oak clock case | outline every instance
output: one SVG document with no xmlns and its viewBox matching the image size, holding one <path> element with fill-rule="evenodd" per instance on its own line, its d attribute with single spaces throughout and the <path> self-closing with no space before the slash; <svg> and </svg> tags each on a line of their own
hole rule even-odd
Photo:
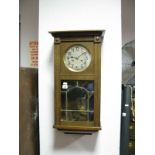
<svg viewBox="0 0 155 155">
<path fill-rule="evenodd" d="M 100 120 L 100 101 L 101 69 L 101 45 L 103 38 L 104 31 L 100 30 L 96 30 L 94 31 L 62 31 L 50 32 L 54 38 L 54 84 L 55 100 L 54 98 L 55 114 L 55 121 L 54 128 L 61 130 L 69 131 L 88 132 L 93 132 L 97 131 L 101 129 Z"/>
</svg>

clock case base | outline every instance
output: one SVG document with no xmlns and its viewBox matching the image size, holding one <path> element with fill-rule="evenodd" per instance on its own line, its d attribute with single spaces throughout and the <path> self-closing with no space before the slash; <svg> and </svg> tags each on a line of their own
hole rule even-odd
<svg viewBox="0 0 155 155">
<path fill-rule="evenodd" d="M 59 130 L 61 130 L 65 132 L 66 132 L 70 133 L 68 132 L 73 133 L 91 133 L 96 132 L 102 129 L 100 128 L 102 127 L 88 127 L 74 126 L 66 126 L 58 125 L 54 125 L 53 127 Z"/>
</svg>

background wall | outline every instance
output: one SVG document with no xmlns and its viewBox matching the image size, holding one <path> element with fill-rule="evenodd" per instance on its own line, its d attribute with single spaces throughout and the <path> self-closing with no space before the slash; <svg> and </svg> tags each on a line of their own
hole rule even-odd
<svg viewBox="0 0 155 155">
<path fill-rule="evenodd" d="M 38 13 L 39 4 L 39 0 L 21 0 L 19 1 L 20 3 L 19 11 L 20 15 L 20 67 L 27 67 L 31 68 L 30 61 L 30 55 L 29 42 L 32 41 L 37 41 L 38 39 L 38 17 L 39 11 Z"/>
<path fill-rule="evenodd" d="M 126 44 L 126 43 L 131 41 L 134 40 L 135 40 L 135 0 L 122 0 L 122 4 L 121 2 L 122 6 L 122 46 Z"/>
<path fill-rule="evenodd" d="M 39 3 L 39 94 L 40 140 L 40 155 L 65 155 L 63 154 L 71 155 L 92 155 L 119 155 L 120 124 L 121 100 L 121 48 L 122 44 L 121 39 L 121 0 L 80 0 L 76 1 L 70 0 L 40 0 Z M 53 129 L 54 113 L 54 109 L 53 94 L 54 90 L 53 71 L 53 38 L 47 31 L 66 30 L 79 30 L 82 29 L 106 29 L 102 50 L 102 73 L 101 96 L 101 120 L 102 130 L 99 132 L 92 135 L 65 135 L 63 132 Z"/>
</svg>

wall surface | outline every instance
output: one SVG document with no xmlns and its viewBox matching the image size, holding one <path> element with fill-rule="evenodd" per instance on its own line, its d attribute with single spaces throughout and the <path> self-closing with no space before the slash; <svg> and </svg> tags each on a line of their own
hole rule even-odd
<svg viewBox="0 0 155 155">
<path fill-rule="evenodd" d="M 121 2 L 122 6 L 122 46 L 126 44 L 126 43 L 131 41 L 134 40 L 135 40 L 135 0 L 122 0 L 122 4 Z"/>
<path fill-rule="evenodd" d="M 19 9 L 20 17 L 20 67 L 31 67 L 30 62 L 29 42 L 32 41 L 37 41 L 38 39 L 38 16 L 39 0 L 20 0 L 20 11 Z"/>
<path fill-rule="evenodd" d="M 121 39 L 121 0 L 80 0 L 76 1 L 70 0 L 40 0 L 39 3 L 39 107 L 40 129 L 40 155 L 78 155 L 119 155 L 120 126 L 121 100 L 121 48 L 122 44 Z M 83 30 L 92 29 L 102 29 L 106 30 L 102 49 L 102 67 L 101 102 L 101 120 L 102 130 L 99 132 L 92 135 L 65 135 L 63 132 L 53 129 L 54 119 L 54 92 L 53 50 L 53 38 L 47 31 L 66 30 Z"/>
</svg>

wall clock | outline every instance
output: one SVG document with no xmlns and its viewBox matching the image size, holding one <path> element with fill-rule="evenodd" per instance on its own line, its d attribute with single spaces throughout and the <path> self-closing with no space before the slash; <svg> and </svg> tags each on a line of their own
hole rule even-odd
<svg viewBox="0 0 155 155">
<path fill-rule="evenodd" d="M 70 132 L 74 131 L 81 132 L 93 132 L 97 131 L 101 129 L 100 122 L 100 96 L 101 74 L 101 45 L 103 38 L 104 32 L 103 30 L 83 31 L 58 31 L 50 32 L 54 38 L 54 84 L 55 100 L 54 98 L 55 114 L 55 121 L 54 128 L 61 130 L 70 131 Z"/>
</svg>

